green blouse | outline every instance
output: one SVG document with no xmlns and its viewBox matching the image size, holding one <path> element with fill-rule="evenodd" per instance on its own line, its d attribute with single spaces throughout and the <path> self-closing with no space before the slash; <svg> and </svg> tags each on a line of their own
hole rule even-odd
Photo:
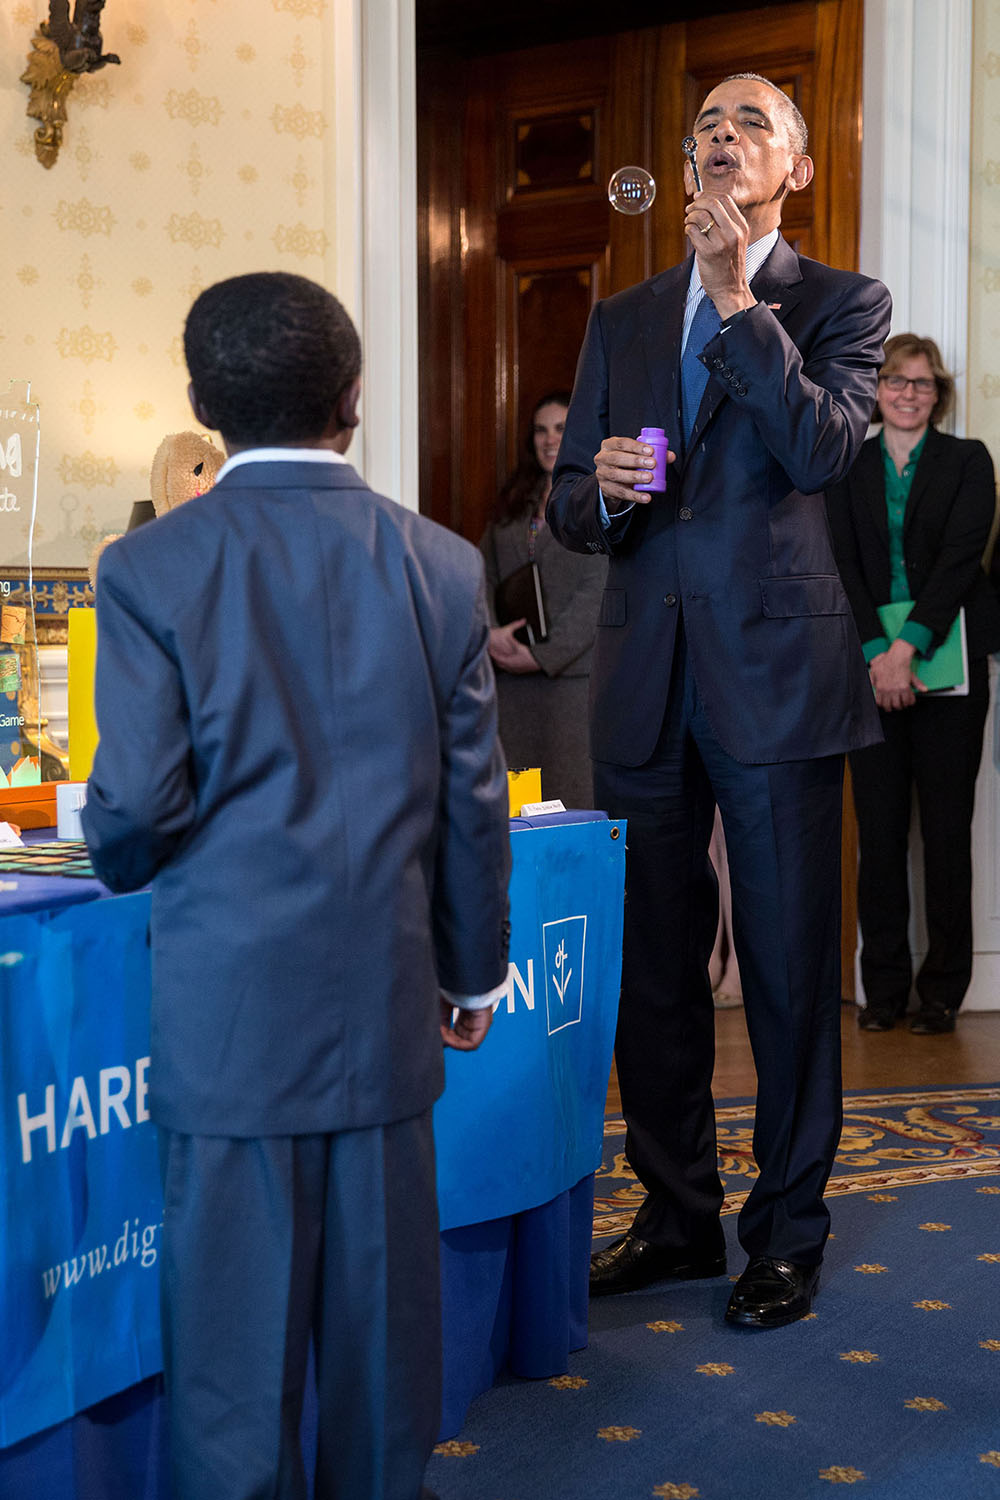
<svg viewBox="0 0 1000 1500">
<path fill-rule="evenodd" d="M 888 527 L 890 564 L 890 603 L 909 599 L 909 589 L 904 556 L 903 533 L 905 512 L 916 467 L 926 439 L 926 431 L 911 451 L 903 470 L 899 473 L 886 445 L 883 431 L 879 439 L 882 456 Z M 907 619 L 899 633 L 899 637 L 915 647 L 918 654 L 925 655 L 932 641 L 932 631 L 926 626 Z M 888 637 L 878 636 L 864 643 L 863 648 L 866 661 L 887 650 L 889 645 Z"/>
</svg>

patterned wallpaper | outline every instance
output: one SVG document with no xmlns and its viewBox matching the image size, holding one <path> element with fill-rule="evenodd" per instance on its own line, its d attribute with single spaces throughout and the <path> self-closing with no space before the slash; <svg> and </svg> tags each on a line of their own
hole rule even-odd
<svg viewBox="0 0 1000 1500">
<path fill-rule="evenodd" d="M 35 158 L 27 88 L 20 80 L 36 25 L 47 15 L 47 0 L 4 0 L 0 12 L 0 138 L 2 142 L 0 394 L 11 379 L 28 379 L 41 411 L 41 453 L 35 559 L 37 564 L 83 566 L 99 537 L 124 529 L 133 501 L 148 497 L 150 460 L 165 433 L 196 427 L 188 405 L 180 334 L 187 309 L 201 288 L 225 276 L 256 269 L 292 269 L 337 288 L 333 255 L 332 9 L 335 0 L 107 0 L 102 18 L 103 47 L 123 61 L 79 80 L 69 97 L 60 159 L 47 171 Z"/>
<path fill-rule="evenodd" d="M 986 442 L 1000 472 L 1000 0 L 974 0 L 972 92 L 969 319 L 968 388 L 968 434 Z"/>
</svg>

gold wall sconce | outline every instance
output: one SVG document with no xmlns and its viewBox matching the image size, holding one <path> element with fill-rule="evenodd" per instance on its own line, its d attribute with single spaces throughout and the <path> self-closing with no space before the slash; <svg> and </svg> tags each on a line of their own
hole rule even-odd
<svg viewBox="0 0 1000 1500">
<path fill-rule="evenodd" d="M 66 101 L 76 80 L 81 74 L 94 72 L 107 65 L 121 63 L 117 54 L 104 53 L 100 29 L 100 16 L 106 0 L 75 0 L 72 22 L 69 16 L 70 0 L 49 0 L 49 16 L 39 26 L 32 40 L 26 68 L 20 79 L 30 87 L 27 115 L 40 122 L 34 133 L 36 158 L 48 169 L 57 159 L 67 118 Z"/>
</svg>

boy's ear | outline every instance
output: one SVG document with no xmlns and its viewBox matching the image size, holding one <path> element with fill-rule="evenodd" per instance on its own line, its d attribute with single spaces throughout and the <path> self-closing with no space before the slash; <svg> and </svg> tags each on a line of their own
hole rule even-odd
<svg viewBox="0 0 1000 1500">
<path fill-rule="evenodd" d="M 193 413 L 200 424 L 210 430 L 217 430 L 217 425 L 198 396 L 192 381 L 188 387 L 188 397 Z"/>
<path fill-rule="evenodd" d="M 361 378 L 360 373 L 344 390 L 338 399 L 335 412 L 338 428 L 352 430 L 357 427 L 360 419 L 357 410 L 361 389 Z"/>
</svg>

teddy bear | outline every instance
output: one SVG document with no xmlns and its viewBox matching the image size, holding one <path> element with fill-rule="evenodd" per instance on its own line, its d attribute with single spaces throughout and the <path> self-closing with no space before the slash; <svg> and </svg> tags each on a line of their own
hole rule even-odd
<svg viewBox="0 0 1000 1500">
<path fill-rule="evenodd" d="M 215 478 L 225 459 L 225 454 L 208 439 L 194 432 L 187 431 L 166 436 L 154 455 L 150 477 L 150 492 L 156 517 L 213 487 Z"/>
<path fill-rule="evenodd" d="M 226 456 L 207 438 L 192 430 L 165 436 L 154 454 L 150 475 L 150 501 L 135 502 L 128 529 L 155 518 L 211 488 Z M 97 565 L 104 549 L 122 534 L 118 533 L 102 537 L 91 557 L 89 567 L 91 589 L 96 590 Z"/>
</svg>

